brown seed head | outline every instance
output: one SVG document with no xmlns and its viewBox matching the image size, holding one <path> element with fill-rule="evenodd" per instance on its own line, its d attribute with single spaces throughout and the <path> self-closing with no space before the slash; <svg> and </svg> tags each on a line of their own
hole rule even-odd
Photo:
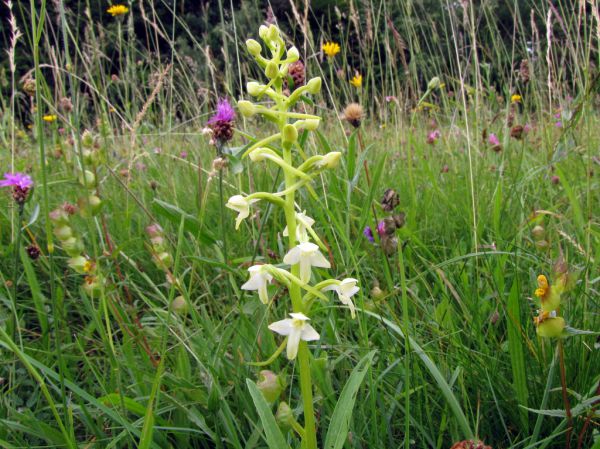
<svg viewBox="0 0 600 449">
<path fill-rule="evenodd" d="M 364 112 L 362 106 L 357 103 L 349 103 L 346 107 L 343 112 L 343 118 L 350 123 L 353 127 L 357 128 L 359 127 L 364 116 Z"/>
</svg>

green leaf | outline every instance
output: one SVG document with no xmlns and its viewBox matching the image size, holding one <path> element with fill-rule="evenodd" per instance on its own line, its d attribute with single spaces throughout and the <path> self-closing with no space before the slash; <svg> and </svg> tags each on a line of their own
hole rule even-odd
<svg viewBox="0 0 600 449">
<path fill-rule="evenodd" d="M 508 299 L 507 311 L 508 317 L 507 323 L 508 331 L 508 344 L 511 361 L 513 380 L 513 387 L 520 405 L 528 407 L 528 391 L 526 379 L 526 374 L 525 361 L 521 339 L 522 332 L 520 318 L 520 304 L 521 300 L 518 283 L 514 281 L 511 288 Z M 529 425 L 526 413 L 520 413 L 521 423 L 525 431 L 528 432 Z"/>
<path fill-rule="evenodd" d="M 450 386 L 439 369 L 416 341 L 410 336 L 406 337 L 400 327 L 390 321 L 375 313 L 365 310 L 357 309 L 368 315 L 375 318 L 390 328 L 395 333 L 404 339 L 408 338 L 410 347 L 419 357 L 436 382 L 440 391 L 446 400 L 456 419 L 460 428 L 463 433 L 464 438 L 469 439 L 474 439 L 474 434 L 458 401 L 454 395 Z"/>
<path fill-rule="evenodd" d="M 371 351 L 356 365 L 345 386 L 335 407 L 329 426 L 323 449 L 341 449 L 347 438 L 350 422 L 358 390 L 371 364 L 376 351 Z"/>
<path fill-rule="evenodd" d="M 259 389 L 253 381 L 246 378 L 246 382 L 256 408 L 264 430 L 267 443 L 270 449 L 290 449 L 277 424 L 270 408 Z"/>
<path fill-rule="evenodd" d="M 162 358 L 153 383 L 152 389 L 145 413 L 143 426 L 138 447 L 140 449 L 149 449 L 153 443 L 152 437 L 154 429 L 154 424 L 155 420 L 154 413 L 154 407 L 161 383 L 162 377 L 164 370 L 164 358 Z"/>
<path fill-rule="evenodd" d="M 177 206 L 165 202 L 155 198 L 153 201 L 152 207 L 155 213 L 165 218 L 178 227 L 182 220 L 184 221 L 184 230 L 193 234 L 205 245 L 211 245 L 216 243 L 216 239 L 207 231 L 201 229 L 200 221 L 195 217 L 185 212 Z"/>
</svg>

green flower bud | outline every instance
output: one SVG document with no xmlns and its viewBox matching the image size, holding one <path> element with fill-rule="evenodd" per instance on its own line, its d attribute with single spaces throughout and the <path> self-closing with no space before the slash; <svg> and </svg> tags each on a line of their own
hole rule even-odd
<svg viewBox="0 0 600 449">
<path fill-rule="evenodd" d="M 73 236 L 73 232 L 70 226 L 66 225 L 62 225 L 54 228 L 54 234 L 59 240 L 63 241 Z"/>
<path fill-rule="evenodd" d="M 187 314 L 188 310 L 188 304 L 186 300 L 183 296 L 180 295 L 175 298 L 172 303 L 172 309 L 177 313 L 183 315 Z"/>
<path fill-rule="evenodd" d="M 88 195 L 88 203 L 91 214 L 92 215 L 96 215 L 100 212 L 102 205 L 102 201 L 98 196 L 94 195 L 90 195 L 89 197 Z"/>
<path fill-rule="evenodd" d="M 246 86 L 247 91 L 249 95 L 256 97 L 262 95 L 263 93 L 263 86 L 256 82 L 248 82 Z"/>
<path fill-rule="evenodd" d="M 61 241 L 63 249 L 69 256 L 74 257 L 80 255 L 83 250 L 83 243 L 76 237 L 73 236 Z"/>
<path fill-rule="evenodd" d="M 79 180 L 82 185 L 83 185 L 87 188 L 91 188 L 95 187 L 96 178 L 95 177 L 94 173 L 88 170 L 86 170 L 81 174 L 80 175 Z"/>
<path fill-rule="evenodd" d="M 372 288 L 370 293 L 372 298 L 376 300 L 383 299 L 384 295 L 385 297 L 385 292 L 377 285 Z"/>
<path fill-rule="evenodd" d="M 299 53 L 298 49 L 294 46 L 287 50 L 287 58 L 289 63 L 298 61 L 300 56 Z"/>
<path fill-rule="evenodd" d="M 66 211 L 65 210 L 61 208 L 57 208 L 49 213 L 49 217 L 52 222 L 57 226 L 62 225 L 68 225 L 69 221 L 68 215 Z"/>
<path fill-rule="evenodd" d="M 282 133 L 282 137 L 283 141 L 289 143 L 295 143 L 298 137 L 298 131 L 296 127 L 290 124 L 286 124 L 283 128 Z"/>
<path fill-rule="evenodd" d="M 332 169 L 336 168 L 339 164 L 339 163 L 341 156 L 341 152 L 328 152 L 319 163 L 320 167 L 323 167 L 328 169 Z"/>
<path fill-rule="evenodd" d="M 75 271 L 80 274 L 86 274 L 89 270 L 89 261 L 83 256 L 80 255 L 75 257 L 71 257 L 68 261 L 69 267 Z"/>
<path fill-rule="evenodd" d="M 286 402 L 284 401 L 279 403 L 277 411 L 275 417 L 278 424 L 281 428 L 286 429 L 290 429 L 295 421 L 292 410 Z"/>
<path fill-rule="evenodd" d="M 92 134 L 89 130 L 85 130 L 82 134 L 81 139 L 81 143 L 83 147 L 87 149 L 91 149 L 93 146 L 94 142 L 94 138 Z"/>
<path fill-rule="evenodd" d="M 272 61 L 271 61 L 269 62 L 268 62 L 265 68 L 265 74 L 269 79 L 273 79 L 279 76 L 279 71 L 278 67 L 276 63 Z"/>
<path fill-rule="evenodd" d="M 539 241 L 544 239 L 545 237 L 545 230 L 542 226 L 538 225 L 536 225 L 532 230 L 531 232 L 534 239 L 534 240 Z"/>
<path fill-rule="evenodd" d="M 303 128 L 310 131 L 313 131 L 317 129 L 320 123 L 320 119 L 305 119 Z"/>
<path fill-rule="evenodd" d="M 267 370 L 262 370 L 259 374 L 259 381 L 257 384 L 258 389 L 261 391 L 265 399 L 269 403 L 273 403 L 278 399 L 284 388 L 283 382 L 281 380 L 276 374 L 271 371 Z"/>
<path fill-rule="evenodd" d="M 168 253 L 167 252 L 164 252 L 160 253 L 156 256 L 159 263 L 167 268 L 170 268 L 173 262 L 172 256 Z"/>
<path fill-rule="evenodd" d="M 280 34 L 279 29 L 273 24 L 269 26 L 267 35 L 267 39 L 274 41 L 278 40 L 280 38 Z"/>
<path fill-rule="evenodd" d="M 312 94 L 315 95 L 319 93 L 321 89 L 322 83 L 322 81 L 320 77 L 316 77 L 311 79 L 310 79 L 307 84 L 307 91 Z"/>
<path fill-rule="evenodd" d="M 237 107 L 241 114 L 246 117 L 250 117 L 256 114 L 257 110 L 256 106 L 252 103 L 249 101 L 245 100 L 241 100 L 237 102 Z"/>
<path fill-rule="evenodd" d="M 259 34 L 260 38 L 264 41 L 268 40 L 268 34 L 269 30 L 267 26 L 263 25 L 262 24 L 259 28 Z"/>
<path fill-rule="evenodd" d="M 428 86 L 428 90 L 433 90 L 439 88 L 440 84 L 441 86 L 441 81 L 439 77 L 436 76 L 429 81 Z"/>
<path fill-rule="evenodd" d="M 252 39 L 247 39 L 246 44 L 248 51 L 251 55 L 256 57 L 257 56 L 261 54 L 262 48 L 261 46 L 256 40 Z"/>
<path fill-rule="evenodd" d="M 561 317 L 555 317 L 553 318 L 548 318 L 543 321 L 538 325 L 537 329 L 537 333 L 540 337 L 551 338 L 557 337 L 561 336 L 566 326 L 565 320 Z"/>
</svg>

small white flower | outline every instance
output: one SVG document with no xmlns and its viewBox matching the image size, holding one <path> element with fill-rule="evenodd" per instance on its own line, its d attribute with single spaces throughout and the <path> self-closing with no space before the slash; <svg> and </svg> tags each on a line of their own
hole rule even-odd
<svg viewBox="0 0 600 449">
<path fill-rule="evenodd" d="M 236 231 L 238 228 L 242 221 L 250 215 L 250 205 L 260 200 L 256 199 L 248 199 L 240 195 L 234 195 L 227 201 L 226 207 L 238 212 L 238 216 L 236 219 Z"/>
<path fill-rule="evenodd" d="M 269 300 L 268 296 L 267 285 L 272 281 L 273 277 L 265 267 L 265 265 L 256 265 L 248 268 L 250 275 L 249 280 L 240 287 L 244 290 L 257 290 L 258 292 L 259 298 L 263 304 L 268 304 Z"/>
<path fill-rule="evenodd" d="M 309 242 L 303 242 L 290 250 L 284 257 L 283 263 L 293 265 L 299 263 L 300 269 L 300 278 L 302 282 L 309 282 L 311 275 L 311 267 L 330 268 L 330 264 L 320 251 L 318 246 L 316 244 Z"/>
<path fill-rule="evenodd" d="M 336 284 L 330 285 L 322 289 L 322 291 L 329 291 L 331 290 L 336 291 L 341 302 L 349 307 L 351 314 L 352 318 L 355 319 L 355 307 L 351 297 L 357 293 L 361 289 L 355 285 L 359 282 L 353 278 L 347 278 Z"/>
<path fill-rule="evenodd" d="M 283 336 L 287 336 L 287 358 L 291 360 L 295 359 L 297 355 L 300 340 L 309 341 L 319 340 L 320 336 L 311 325 L 306 322 L 310 319 L 301 313 L 290 313 L 291 319 L 286 319 L 270 324 L 269 329 Z"/>
<path fill-rule="evenodd" d="M 312 229 L 312 226 L 316 221 L 303 213 L 295 212 L 297 224 L 296 225 L 296 238 L 300 243 L 309 241 L 308 229 Z M 287 225 L 283 232 L 283 236 L 288 236 L 289 234 Z"/>
</svg>

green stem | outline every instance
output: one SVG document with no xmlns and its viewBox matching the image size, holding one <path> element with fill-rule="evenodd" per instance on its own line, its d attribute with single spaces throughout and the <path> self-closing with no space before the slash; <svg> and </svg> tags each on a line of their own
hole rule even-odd
<svg viewBox="0 0 600 449">
<path fill-rule="evenodd" d="M 23 220 L 24 210 L 24 204 L 18 204 L 18 219 L 16 231 L 17 232 L 15 242 L 14 253 L 13 276 L 13 309 L 12 328 L 13 340 L 18 335 L 21 349 L 23 345 L 20 331 L 17 308 L 18 301 L 17 300 L 17 283 L 19 260 L 21 241 L 22 234 L 21 229 L 21 225 Z"/>
</svg>

